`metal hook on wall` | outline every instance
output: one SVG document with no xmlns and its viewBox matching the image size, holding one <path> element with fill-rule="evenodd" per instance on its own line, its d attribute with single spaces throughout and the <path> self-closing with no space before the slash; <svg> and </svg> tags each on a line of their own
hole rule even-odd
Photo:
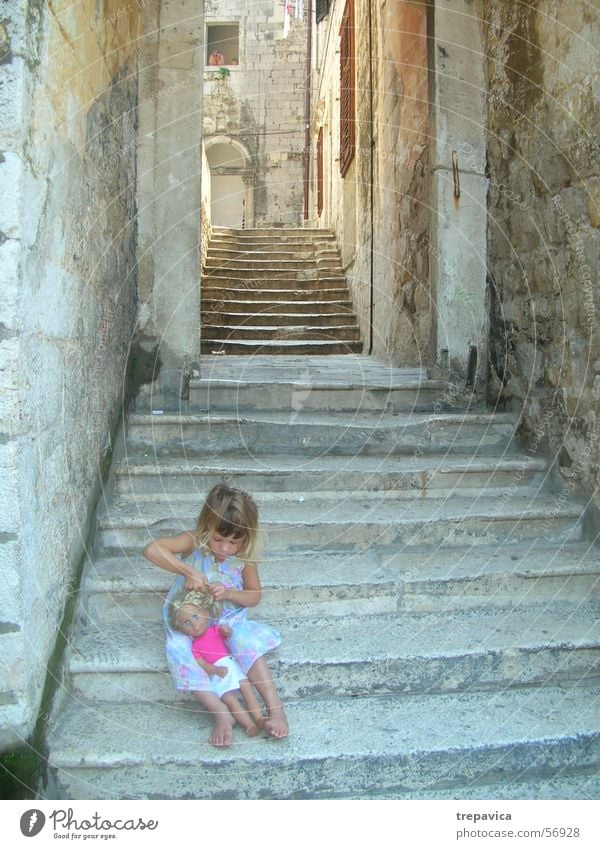
<svg viewBox="0 0 600 849">
<path fill-rule="evenodd" d="M 454 186 L 454 197 L 457 201 L 460 197 L 460 184 L 459 173 L 458 156 L 458 152 L 454 150 L 452 153 L 452 167 Z"/>
</svg>

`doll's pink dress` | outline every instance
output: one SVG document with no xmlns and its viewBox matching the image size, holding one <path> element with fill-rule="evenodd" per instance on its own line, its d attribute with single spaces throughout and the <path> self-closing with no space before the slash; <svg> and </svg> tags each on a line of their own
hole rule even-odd
<svg viewBox="0 0 600 849">
<path fill-rule="evenodd" d="M 210 677 L 198 664 L 192 654 L 191 646 L 192 638 L 172 628 L 168 616 L 169 603 L 185 596 L 185 578 L 179 575 L 170 589 L 163 606 L 163 617 L 166 634 L 166 652 L 168 664 L 176 689 L 190 691 L 213 691 L 213 686 Z M 248 609 L 224 601 L 218 624 L 227 625 L 232 629 L 232 635 L 227 641 L 230 651 L 246 674 L 256 660 L 279 645 L 281 641 L 279 633 L 266 625 L 247 618 Z M 219 582 L 228 589 L 243 590 L 243 563 L 234 556 L 218 564 L 211 555 L 198 548 L 191 556 L 192 565 L 205 576 L 209 583 Z"/>
</svg>

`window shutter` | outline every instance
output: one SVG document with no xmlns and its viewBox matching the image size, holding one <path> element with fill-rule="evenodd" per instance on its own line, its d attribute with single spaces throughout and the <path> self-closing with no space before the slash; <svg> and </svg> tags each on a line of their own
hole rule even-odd
<svg viewBox="0 0 600 849">
<path fill-rule="evenodd" d="M 322 215 L 324 202 L 323 199 L 323 128 L 321 127 L 318 134 L 316 150 L 317 158 L 317 212 L 318 216 Z"/>
<path fill-rule="evenodd" d="M 341 176 L 344 177 L 354 157 L 355 147 L 355 86 L 354 51 L 353 0 L 347 0 L 342 20 L 340 32 L 340 166 Z"/>
</svg>

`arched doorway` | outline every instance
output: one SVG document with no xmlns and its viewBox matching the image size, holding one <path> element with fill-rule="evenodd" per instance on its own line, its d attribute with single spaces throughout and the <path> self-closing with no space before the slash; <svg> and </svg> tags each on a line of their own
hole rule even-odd
<svg viewBox="0 0 600 849">
<path fill-rule="evenodd" d="M 254 222 L 254 206 L 253 199 L 254 177 L 250 153 L 242 143 L 226 136 L 215 136 L 205 139 L 204 143 L 211 176 L 211 225 L 239 229 L 252 227 Z"/>
</svg>

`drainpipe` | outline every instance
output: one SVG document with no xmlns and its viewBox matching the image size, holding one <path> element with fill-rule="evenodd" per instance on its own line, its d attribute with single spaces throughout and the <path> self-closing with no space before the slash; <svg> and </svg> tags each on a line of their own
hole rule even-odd
<svg viewBox="0 0 600 849">
<path fill-rule="evenodd" d="M 304 211 L 303 209 L 304 220 L 307 220 L 309 216 L 309 194 L 310 172 L 310 123 L 311 101 L 312 59 L 312 23 L 313 15 L 312 4 L 307 7 L 307 21 L 308 25 L 307 42 L 306 68 L 305 111 L 305 126 L 304 169 Z"/>
<path fill-rule="evenodd" d="M 373 70 L 373 49 L 372 26 L 372 0 L 368 0 L 368 44 L 369 66 L 369 122 L 370 126 L 369 141 L 370 145 L 369 156 L 370 180 L 370 302 L 369 325 L 369 341 L 368 354 L 372 355 L 374 340 L 374 147 L 375 143 L 374 138 Z"/>
</svg>

